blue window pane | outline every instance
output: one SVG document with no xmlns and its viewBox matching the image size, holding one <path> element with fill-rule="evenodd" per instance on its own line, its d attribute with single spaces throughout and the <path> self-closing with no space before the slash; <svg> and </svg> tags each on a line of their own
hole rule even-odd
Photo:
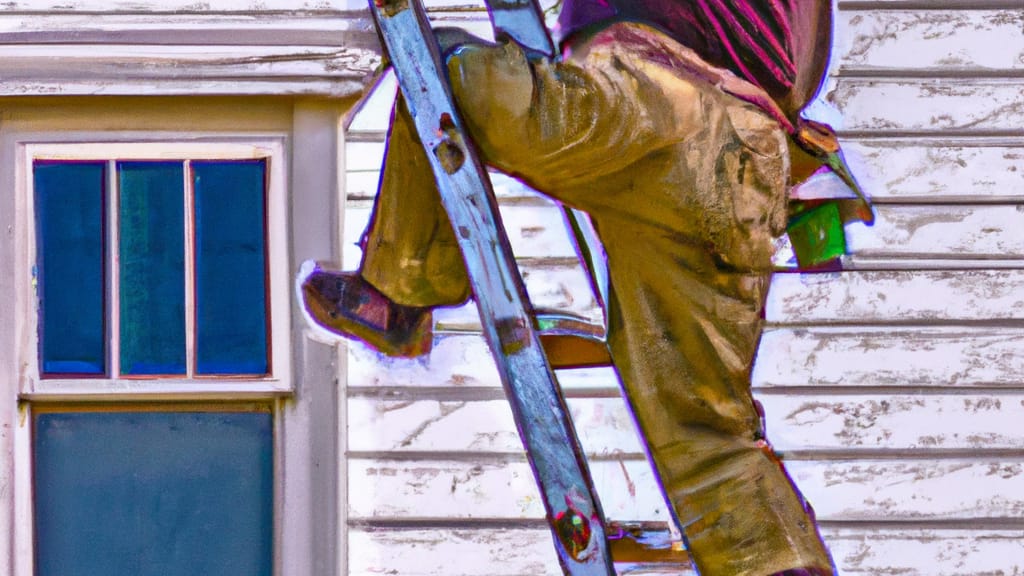
<svg viewBox="0 0 1024 576">
<path fill-rule="evenodd" d="M 106 354 L 104 246 L 105 163 L 35 162 L 33 168 L 36 226 L 38 296 L 40 300 L 39 334 L 40 338 L 40 368 L 43 375 L 101 375 L 106 373 Z"/>
<path fill-rule="evenodd" d="M 265 163 L 261 161 L 193 162 L 195 198 L 196 278 L 196 373 L 204 375 L 227 374 L 264 374 L 268 372 L 265 230 Z"/>
<path fill-rule="evenodd" d="M 185 319 L 184 170 L 182 162 L 122 162 L 117 165 L 119 181 L 120 341 L 120 370 L 123 375 L 182 375 L 186 373 Z"/>
<path fill-rule="evenodd" d="M 35 419 L 34 452 L 35 559 L 37 576 L 268 576 L 272 575 L 273 489 L 272 421 L 269 412 L 71 412 L 38 414 Z"/>
</svg>

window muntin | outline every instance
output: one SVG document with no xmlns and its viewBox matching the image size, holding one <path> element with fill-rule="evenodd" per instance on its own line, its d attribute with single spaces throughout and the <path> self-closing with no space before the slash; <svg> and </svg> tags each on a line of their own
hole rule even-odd
<svg viewBox="0 0 1024 576">
<path fill-rule="evenodd" d="M 180 142 L 29 144 L 23 147 L 28 214 L 25 221 L 32 239 L 25 268 L 34 287 L 36 314 L 30 318 L 22 353 L 27 371 L 22 381 L 22 394 L 28 396 L 155 393 L 177 395 L 236 393 L 273 394 L 290 391 L 289 305 L 283 140 L 251 142 Z M 52 269 L 65 249 L 48 250 L 47 219 L 60 221 L 46 214 L 46 187 L 67 187 L 67 180 L 89 189 L 77 194 L 102 208 L 78 213 L 92 222 L 85 228 L 100 239 L 100 248 L 92 247 L 88 257 L 101 253 L 101 272 L 93 274 L 93 289 L 68 305 L 45 290 L 67 286 Z M 91 319 L 78 330 L 91 336 L 87 369 L 50 362 L 50 334 L 62 311 L 91 309 Z M 39 177 L 41 171 L 83 171 L 93 176 L 90 180 L 64 175 Z M 95 317 L 102 317 L 102 327 L 96 328 Z"/>
</svg>

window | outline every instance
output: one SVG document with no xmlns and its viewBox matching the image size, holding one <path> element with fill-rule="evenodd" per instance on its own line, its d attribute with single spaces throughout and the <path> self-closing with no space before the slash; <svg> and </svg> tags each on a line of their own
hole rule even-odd
<svg viewBox="0 0 1024 576">
<path fill-rule="evenodd" d="M 282 493 L 282 394 L 291 393 L 290 323 L 283 138 L 261 142 L 27 143 L 19 163 L 20 227 L 26 240 L 20 280 L 32 286 L 19 355 L 25 369 L 20 385 L 27 423 L 19 441 L 19 546 L 30 550 L 19 574 L 39 576 L 87 574 L 176 576 L 190 574 L 270 576 L 276 572 Z"/>
<path fill-rule="evenodd" d="M 187 393 L 209 391 L 287 392 L 288 388 L 287 333 L 278 335 L 275 347 L 275 322 L 286 321 L 288 303 L 286 258 L 283 252 L 284 193 L 270 184 L 274 149 L 234 144 L 105 144 L 28 146 L 28 185 L 34 243 L 32 270 L 36 298 L 34 375 L 26 394 L 108 393 L 128 385 L 135 392 Z"/>
<path fill-rule="evenodd" d="M 33 411 L 33 465 L 35 556 L 36 576 L 158 576 L 188 576 L 198 574 L 217 576 L 271 576 L 273 563 L 273 445 L 272 413 L 266 407 L 231 404 L 210 406 L 106 406 L 40 407 Z"/>
<path fill-rule="evenodd" d="M 335 260 L 340 257 L 343 121 L 350 99 L 171 96 L 147 96 L 27 98 L 8 101 L 0 129 L 0 209 L 0 291 L 8 298 L 0 313 L 0 421 L 0 531 L 11 537 L 0 553 L 0 574 L 39 576 L 50 574 L 118 574 L 107 560 L 125 567 L 131 555 L 149 566 L 129 574 L 265 576 L 319 576 L 344 573 L 344 454 L 341 448 L 344 366 L 338 362 L 339 349 L 308 338 L 294 305 L 294 266 L 307 259 Z M 263 165 L 265 305 L 244 308 L 265 310 L 266 368 L 201 368 L 199 295 L 195 219 L 192 165 L 221 163 Z M 41 350 L 50 331 L 41 282 L 35 192 L 35 164 L 103 164 L 102 262 L 101 267 L 103 369 L 90 374 L 80 366 L 42 367 Z M 121 272 L 118 164 L 181 164 L 181 222 L 184 310 L 185 371 L 156 366 L 122 369 L 122 347 L 131 344 L 120 319 L 123 296 L 136 297 Z M 41 555 L 76 553 L 68 534 L 91 538 L 93 555 L 108 550 L 96 570 L 42 563 Z M 88 484 L 105 470 L 114 478 L 140 478 L 138 486 L 124 485 L 135 500 Z M 112 525 L 114 510 L 90 510 L 90 498 L 123 505 L 120 517 L 137 520 L 126 531 Z M 61 496 L 71 489 L 78 497 L 45 510 L 45 483 L 53 481 Z M 144 286 L 148 274 L 179 274 L 173 266 L 150 266 L 134 285 Z M 210 554 L 215 546 L 234 564 L 226 568 Z M 151 348 L 123 354 L 152 360 Z M 248 510 L 215 510 L 212 505 L 242 505 Z M 154 348 L 178 351 L 170 364 L 181 363 L 179 345 Z M 51 278 L 55 268 L 44 261 L 45 275 Z M 204 546 L 201 553 L 189 554 L 191 544 Z M 65 290 L 81 290 L 78 277 Z M 58 532 L 40 532 L 46 522 Z M 156 236 L 170 235 L 162 225 Z M 59 436 L 63 445 L 48 444 Z"/>
</svg>

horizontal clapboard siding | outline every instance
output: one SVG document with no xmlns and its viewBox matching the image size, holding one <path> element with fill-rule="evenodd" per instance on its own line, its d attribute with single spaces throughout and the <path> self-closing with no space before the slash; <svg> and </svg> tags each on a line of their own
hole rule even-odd
<svg viewBox="0 0 1024 576">
<path fill-rule="evenodd" d="M 496 576 L 561 576 L 557 564 L 538 560 L 550 553 L 551 535 L 543 528 L 499 528 L 474 526 L 465 528 L 401 529 L 355 528 L 350 533 L 350 547 L 367 552 L 353 558 L 350 568 L 352 576 L 369 576 L 391 571 L 404 576 L 479 576 L 479 566 L 486 566 L 488 574 Z M 1020 554 L 1020 533 L 1014 530 L 900 529 L 868 527 L 858 529 L 834 527 L 825 523 L 821 531 L 845 576 L 874 576 L 880 574 L 998 574 L 1013 575 L 1024 573 L 1024 559 Z M 670 574 L 674 576 L 692 576 L 693 572 L 677 568 L 667 571 L 638 566 L 619 573 L 635 576 L 643 574 Z M 939 562 L 949 568 L 940 573 Z"/>
<path fill-rule="evenodd" d="M 955 323 L 1018 322 L 1024 319 L 1024 270 L 972 270 L 852 272 L 816 275 L 776 274 L 773 280 L 766 311 L 767 320 L 776 323 L 931 323 L 944 324 Z"/>
<path fill-rule="evenodd" d="M 372 21 L 360 3 L 330 2 L 302 4 L 290 2 L 239 2 L 223 0 L 209 4 L 166 1 L 155 2 L 119 3 L 69 2 L 54 6 L 48 2 L 12 2 L 0 7 L 0 95 L 301 95 L 354 98 L 361 93 L 369 76 L 381 60 Z"/>
<path fill-rule="evenodd" d="M 1024 139 L 990 138 L 959 139 L 936 137 L 908 139 L 894 138 L 844 138 L 844 151 L 860 182 L 880 209 L 892 204 L 1012 204 L 1024 201 L 1024 188 L 1020 185 L 1024 176 Z M 352 134 L 357 138 L 372 137 L 373 141 L 356 141 L 348 143 L 349 161 L 346 183 L 349 194 L 353 200 L 371 198 L 375 193 L 379 178 L 380 158 L 383 153 L 383 135 L 371 132 Z M 531 196 L 507 178 L 499 176 L 494 183 L 496 193 L 511 202 L 525 203 Z"/>
<path fill-rule="evenodd" d="M 883 522 L 970 521 L 993 522 L 1018 520 L 1024 511 L 1024 459 L 1017 457 L 964 457 L 936 458 L 909 457 L 878 459 L 867 457 L 845 460 L 789 460 L 785 467 L 823 522 Z M 543 519 L 544 511 L 533 476 L 524 457 L 508 459 L 482 455 L 474 459 L 430 458 L 419 453 L 411 459 L 349 458 L 349 520 L 371 520 L 382 517 L 398 520 L 434 520 L 472 519 L 505 520 Z M 590 469 L 607 517 L 622 521 L 669 521 L 666 507 L 647 461 L 639 457 L 624 456 L 590 461 Z"/>
<path fill-rule="evenodd" d="M 1024 328 L 958 326 L 814 327 L 778 327 L 765 330 L 753 376 L 754 390 L 787 392 L 794 388 L 805 388 L 800 394 L 813 393 L 814 389 L 860 394 L 865 389 L 886 388 L 902 393 L 931 391 L 956 393 L 978 389 L 1010 390 L 1024 387 Z M 381 370 L 381 359 L 363 346 L 353 345 L 350 352 L 349 385 L 354 393 L 365 396 L 381 390 L 418 394 L 415 389 L 429 390 L 438 399 L 461 399 L 462 390 L 497 389 L 501 386 L 482 337 L 476 334 L 448 334 L 437 337 L 433 352 L 427 359 L 389 359 L 386 370 Z M 559 371 L 560 384 L 572 397 L 594 392 L 603 397 L 617 392 L 618 384 L 610 368 Z"/>
<path fill-rule="evenodd" d="M 937 10 L 881 9 L 844 10 L 838 13 L 838 33 L 835 40 L 835 52 L 840 61 L 840 73 L 844 75 L 879 73 L 888 73 L 892 70 L 904 70 L 904 76 L 966 73 L 976 75 L 983 71 L 1001 72 L 1024 69 L 1019 39 L 1024 19 L 1019 9 L 941 10 L 941 2 L 935 2 Z"/>
<path fill-rule="evenodd" d="M 907 79 L 864 77 L 840 77 L 830 92 L 829 99 L 842 111 L 844 120 L 841 126 L 844 131 L 861 136 L 872 135 L 878 136 L 912 134 L 928 135 L 937 134 L 951 135 L 994 134 L 1021 135 L 1024 116 L 1024 105 L 1020 98 L 1020 79 L 986 78 L 973 80 L 919 78 Z M 878 102 L 887 102 L 888 106 L 878 106 Z"/>
<path fill-rule="evenodd" d="M 803 458 L 824 453 L 841 457 L 870 452 L 881 457 L 891 450 L 918 454 L 928 450 L 1009 452 L 1024 444 L 1024 394 L 1013 392 L 934 393 L 930 394 L 887 392 L 799 395 L 761 391 L 755 395 L 765 408 L 767 429 L 774 446 L 789 458 Z M 492 453 L 511 454 L 523 451 L 508 404 L 497 389 L 489 400 L 479 391 L 471 391 L 465 399 L 424 399 L 418 395 L 352 397 L 349 404 L 350 451 L 379 454 L 386 452 Z M 597 458 L 644 454 L 629 411 L 619 397 L 569 398 L 569 405 L 585 452 Z"/>
<path fill-rule="evenodd" d="M 754 395 L 765 406 L 768 436 L 786 460 L 789 473 L 813 505 L 841 575 L 1024 574 L 1024 378 L 1024 83 L 1024 11 L 1016 3 L 997 0 L 840 1 L 831 76 L 818 106 L 841 132 L 848 161 L 878 207 L 875 227 L 848 226 L 851 250 L 843 273 L 795 274 L 783 242 L 766 312 L 768 322 L 753 375 Z M 560 575 L 537 493 L 472 305 L 437 313 L 439 336 L 429 358 L 385 360 L 357 343 L 349 347 L 347 403 L 349 466 L 349 572 L 353 575 Z M 612 369 L 560 371 L 559 376 L 610 520 L 664 527 L 668 516 Z M 505 223 L 535 304 L 569 310 L 599 320 L 601 315 L 575 260 L 557 208 L 516 181 L 499 175 L 493 180 Z M 381 89 L 354 120 L 347 150 L 346 268 L 356 267 L 360 255 L 357 244 L 376 192 L 393 83 Z M 455 4 L 436 4 L 435 19 L 486 34 L 486 17 Z M 619 565 L 622 574 L 692 574 L 683 557 L 673 565 Z"/>
<path fill-rule="evenodd" d="M 961 390 L 984 388 L 1014 389 L 1024 386 L 1024 327 L 978 327 L 972 326 L 840 327 L 828 328 L 816 326 L 812 328 L 773 328 L 764 332 L 753 376 L 755 388 L 809 387 L 840 388 L 857 394 L 857 388 L 892 388 L 904 391 L 951 388 Z"/>
<path fill-rule="evenodd" d="M 1024 265 L 1024 236 L 1019 232 L 1024 225 L 1024 205 L 965 204 L 961 205 L 881 205 L 876 208 L 877 219 L 874 226 L 852 225 L 847 228 L 848 242 L 855 255 L 848 260 L 850 265 L 859 269 L 888 267 L 910 258 L 933 261 L 920 266 L 948 268 L 950 260 L 996 260 L 1005 265 Z M 569 259 L 576 256 L 559 207 L 543 201 L 530 201 L 503 206 L 502 218 L 516 254 L 521 258 Z M 350 203 L 346 219 L 356 228 L 368 218 L 372 205 L 368 202 Z M 361 232 L 352 231 L 346 244 L 352 247 Z M 795 261 L 780 263 L 784 266 L 795 266 Z"/>
</svg>

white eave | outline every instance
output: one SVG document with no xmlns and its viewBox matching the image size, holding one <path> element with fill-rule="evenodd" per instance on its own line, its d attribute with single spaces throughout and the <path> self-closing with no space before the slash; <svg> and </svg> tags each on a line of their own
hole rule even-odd
<svg viewBox="0 0 1024 576">
<path fill-rule="evenodd" d="M 380 61 L 380 49 L 370 16 L 366 10 L 322 10 L 318 11 L 258 10 L 221 12 L 207 11 L 164 11 L 112 12 L 83 11 L 81 5 L 65 12 L 56 6 L 40 11 L 0 10 L 0 96 L 53 95 L 293 95 L 341 98 L 357 95 Z"/>
</svg>

